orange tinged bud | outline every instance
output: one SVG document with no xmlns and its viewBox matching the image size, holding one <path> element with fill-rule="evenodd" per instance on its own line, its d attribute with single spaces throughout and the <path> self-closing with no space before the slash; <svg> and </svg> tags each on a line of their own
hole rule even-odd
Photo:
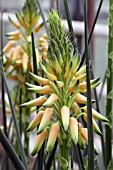
<svg viewBox="0 0 113 170">
<path fill-rule="evenodd" d="M 86 65 L 82 67 L 77 71 L 75 76 L 77 77 L 85 73 L 86 71 Z"/>
<path fill-rule="evenodd" d="M 42 105 L 47 99 L 46 97 L 42 96 L 40 96 L 40 97 L 25 103 L 20 106 L 23 107 L 30 107 Z"/>
<path fill-rule="evenodd" d="M 32 154 L 33 157 L 40 149 L 47 135 L 47 129 L 45 129 L 42 131 L 43 132 L 39 134 L 36 139 L 36 143 L 34 148 L 31 154 Z"/>
<path fill-rule="evenodd" d="M 3 51 L 3 55 L 5 53 L 14 46 L 14 41 L 9 41 L 3 49 L 2 53 Z"/>
<path fill-rule="evenodd" d="M 69 126 L 72 139 L 75 144 L 76 145 L 78 141 L 78 121 L 73 117 L 72 116 L 69 120 Z"/>
<path fill-rule="evenodd" d="M 37 114 L 28 127 L 26 131 L 29 132 L 33 130 L 40 122 L 44 113 L 44 111 L 39 111 Z"/>
<path fill-rule="evenodd" d="M 53 123 L 51 126 L 48 139 L 46 150 L 49 152 L 51 152 L 51 151 L 53 148 L 59 132 L 60 131 L 60 127 L 59 127 L 58 123 Z"/>
<path fill-rule="evenodd" d="M 6 36 L 19 36 L 20 35 L 20 31 L 17 30 L 17 31 L 7 33 Z"/>
<path fill-rule="evenodd" d="M 34 30 L 36 32 L 37 32 L 42 28 L 44 24 L 42 22 L 41 24 L 35 27 Z"/>
<path fill-rule="evenodd" d="M 87 128 L 81 128 L 80 132 L 82 137 L 83 137 L 86 142 L 87 145 L 88 143 L 88 132 Z"/>
<path fill-rule="evenodd" d="M 75 112 L 77 111 L 79 107 L 77 103 L 75 101 L 72 106 L 72 111 Z"/>
<path fill-rule="evenodd" d="M 29 58 L 27 54 L 25 52 L 22 56 L 22 60 L 23 72 L 26 73 L 28 68 L 28 64 Z"/>
<path fill-rule="evenodd" d="M 7 59 L 11 61 L 14 51 L 14 48 L 12 48 L 7 55 Z"/>
<path fill-rule="evenodd" d="M 47 41 L 48 39 L 48 35 L 47 34 L 43 34 L 43 36 Z"/>
<path fill-rule="evenodd" d="M 79 93 L 78 93 L 75 98 L 75 101 L 80 104 L 86 104 L 87 102 L 87 97 L 86 97 L 83 95 Z"/>
<path fill-rule="evenodd" d="M 69 120 L 70 112 L 68 107 L 67 106 L 63 106 L 61 109 L 61 114 L 63 126 L 65 131 L 69 130 L 68 129 L 69 124 Z"/>
<path fill-rule="evenodd" d="M 20 28 L 20 24 L 16 22 L 11 18 L 9 16 L 9 21 L 17 28 L 19 29 Z"/>
<path fill-rule="evenodd" d="M 10 114 L 11 113 L 11 109 L 10 108 L 6 108 L 5 110 L 7 114 Z"/>
<path fill-rule="evenodd" d="M 13 59 L 13 62 L 17 59 L 21 51 L 21 47 L 19 46 L 17 46 L 14 50 L 13 56 L 12 61 Z"/>
<path fill-rule="evenodd" d="M 51 118 L 53 113 L 53 109 L 51 108 L 46 108 L 46 110 L 44 112 L 43 116 L 41 120 L 41 122 L 38 129 L 38 133 L 40 133 L 48 124 Z"/>
<path fill-rule="evenodd" d="M 58 95 L 57 95 L 53 93 L 52 95 L 51 93 L 51 95 L 43 105 L 45 107 L 46 107 L 50 106 L 58 100 Z"/>
<path fill-rule="evenodd" d="M 48 86 L 42 86 L 44 87 L 39 86 L 30 88 L 28 88 L 29 91 L 41 94 L 48 94 L 52 91 L 51 90 L 50 86 L 46 85 Z"/>
<path fill-rule="evenodd" d="M 79 89 L 78 88 L 79 81 L 78 81 L 74 83 L 69 86 L 68 91 L 72 93 L 76 91 L 75 90 Z"/>
</svg>

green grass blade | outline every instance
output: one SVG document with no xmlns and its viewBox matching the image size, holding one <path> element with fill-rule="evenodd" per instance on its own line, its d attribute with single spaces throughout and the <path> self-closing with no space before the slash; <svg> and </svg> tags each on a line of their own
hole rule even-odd
<svg viewBox="0 0 113 170">
<path fill-rule="evenodd" d="M 69 29 L 69 33 L 70 32 L 72 36 L 71 37 L 71 41 L 73 42 L 74 46 L 75 50 L 76 49 L 76 45 L 74 31 L 72 25 L 71 15 L 70 14 L 69 10 L 68 1 L 66 0 L 64 0 L 64 4 L 66 13 L 67 20 Z"/>
<path fill-rule="evenodd" d="M 8 155 L 16 169 L 22 170 L 26 170 L 26 169 L 20 160 L 13 148 L 4 134 L 0 128 L 0 141 L 1 143 Z"/>
<path fill-rule="evenodd" d="M 94 170 L 94 148 L 93 133 L 92 118 L 92 114 L 91 99 L 91 94 L 90 79 L 90 75 L 89 60 L 88 42 L 88 35 L 87 31 L 88 33 L 87 28 L 88 24 L 87 19 L 87 5 L 86 0 L 84 0 L 84 16 L 85 32 L 85 46 L 86 62 L 86 72 L 87 88 L 87 108 L 88 114 L 87 112 L 88 118 L 88 124 L 87 122 L 88 130 L 88 169 L 90 170 Z"/>
<path fill-rule="evenodd" d="M 6 92 L 7 92 L 10 105 L 12 113 L 14 123 L 17 135 L 19 146 L 21 156 L 23 163 L 27 170 L 27 164 L 24 151 L 21 140 L 21 138 L 18 125 L 17 123 L 16 114 L 15 113 L 13 104 L 11 98 L 10 92 L 8 86 L 8 84 L 5 73 L 4 72 L 2 61 L 3 60 L 0 60 L 0 64 L 1 68 L 2 76 L 3 77 L 6 90 Z"/>
<path fill-rule="evenodd" d="M 102 5 L 104 0 L 101 0 L 98 7 L 94 21 L 90 32 L 88 40 L 88 45 L 90 43 L 92 36 L 92 35 L 94 31 L 95 26 L 100 12 Z M 81 61 L 80 66 L 80 68 L 83 64 L 85 59 L 85 50 L 84 50 Z"/>
</svg>

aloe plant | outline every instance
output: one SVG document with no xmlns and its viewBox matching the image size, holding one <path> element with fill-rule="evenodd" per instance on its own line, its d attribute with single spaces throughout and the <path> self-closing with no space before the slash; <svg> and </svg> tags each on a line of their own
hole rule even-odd
<svg viewBox="0 0 113 170">
<path fill-rule="evenodd" d="M 88 131 L 79 121 L 79 117 L 83 116 L 83 120 L 87 122 L 87 106 L 85 106 L 87 103 L 87 98 L 82 94 L 87 91 L 86 74 L 86 65 L 80 68 L 79 69 L 80 60 L 80 56 L 78 53 L 77 48 L 74 52 L 74 48 L 68 36 L 65 32 L 63 27 L 61 18 L 55 10 L 51 10 L 53 11 L 49 13 L 48 24 L 48 28 L 49 32 L 48 37 L 48 42 L 49 44 L 47 54 L 47 58 L 42 57 L 42 62 L 39 63 L 40 68 L 43 72 L 43 77 L 37 75 L 32 73 L 30 73 L 31 78 L 39 83 L 44 86 L 39 86 L 28 83 L 27 84 L 29 92 L 38 93 L 42 95 L 40 97 L 27 102 L 20 106 L 28 108 L 35 106 L 39 106 L 38 114 L 36 116 L 28 127 L 27 130 L 28 132 L 32 130 L 39 125 L 37 133 L 38 133 L 36 140 L 36 144 L 32 152 L 32 155 L 35 155 L 40 149 L 44 141 L 47 139 L 46 147 L 46 151 L 50 154 L 57 139 L 60 150 L 56 154 L 58 158 L 60 163 L 61 169 L 69 169 L 69 150 L 73 140 L 76 146 L 78 142 L 81 149 L 84 149 L 87 144 L 88 146 Z M 97 134 L 101 135 L 101 131 L 96 123 L 95 119 L 106 122 L 109 120 L 107 119 L 92 108 L 92 115 L 93 129 Z M 100 83 L 98 78 L 90 81 L 91 89 L 97 87 Z M 94 146 L 95 155 L 99 153 L 98 152 L 95 145 Z M 83 107 L 80 105 L 83 104 Z"/>
</svg>

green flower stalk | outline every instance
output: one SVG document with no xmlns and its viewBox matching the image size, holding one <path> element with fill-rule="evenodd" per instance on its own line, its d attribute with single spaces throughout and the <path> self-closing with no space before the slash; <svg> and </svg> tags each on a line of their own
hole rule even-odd
<svg viewBox="0 0 113 170">
<path fill-rule="evenodd" d="M 77 142 L 82 150 L 88 144 L 88 132 L 87 128 L 85 128 L 80 124 L 78 118 L 83 115 L 86 122 L 87 120 L 87 108 L 85 105 L 87 102 L 87 98 L 82 94 L 87 92 L 86 81 L 85 82 L 86 76 L 86 65 L 79 69 L 80 59 L 77 49 L 74 53 L 74 48 L 72 43 L 70 41 L 68 36 L 64 31 L 63 24 L 62 26 L 62 21 L 57 12 L 54 10 L 49 14 L 48 23 L 49 34 L 48 37 L 48 42 L 49 44 L 47 54 L 47 59 L 42 56 L 42 61 L 39 65 L 43 72 L 44 78 L 30 73 L 31 78 L 44 86 L 42 87 L 50 87 L 50 91 L 47 90 L 46 101 L 40 106 L 39 110 L 44 111 L 41 119 L 37 119 L 38 116 L 36 116 L 29 126 L 27 131 L 29 131 L 36 127 L 36 123 L 34 120 L 37 120 L 37 124 L 39 124 L 38 133 L 38 138 L 40 138 L 40 134 L 47 128 L 49 135 L 46 136 L 47 142 L 46 150 L 49 152 L 53 149 L 55 141 L 58 140 L 60 150 L 57 154 L 60 164 L 62 170 L 69 170 L 69 149 L 73 141 L 76 146 Z M 97 134 L 101 135 L 100 129 L 94 120 L 94 118 L 99 119 L 97 120 L 108 122 L 108 120 L 103 116 L 99 114 L 96 110 L 92 109 L 93 114 L 93 118 L 94 130 Z M 90 81 L 91 88 L 97 87 L 100 83 L 99 79 L 95 79 Z M 38 87 L 34 87 L 34 93 L 39 89 L 38 93 L 44 94 L 43 90 L 41 90 L 41 86 L 36 86 Z M 23 106 L 32 107 L 29 102 L 22 105 Z M 34 147 L 33 154 L 36 153 L 36 147 L 38 144 L 36 141 L 36 146 Z M 98 154 L 96 147 L 94 146 L 95 153 Z M 32 91 L 32 87 L 28 88 Z M 80 104 L 84 104 L 82 108 Z M 32 106 L 37 105 L 37 102 Z M 37 152 L 40 151 L 38 147 Z M 43 138 L 41 142 L 44 142 Z M 91 101 L 94 102 L 94 100 Z"/>
</svg>

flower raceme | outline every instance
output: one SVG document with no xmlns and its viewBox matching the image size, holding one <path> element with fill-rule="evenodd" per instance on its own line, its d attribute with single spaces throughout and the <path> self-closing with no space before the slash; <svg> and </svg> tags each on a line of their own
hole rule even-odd
<svg viewBox="0 0 113 170">
<path fill-rule="evenodd" d="M 37 86 L 26 84 L 31 92 L 33 92 L 41 94 L 41 97 L 37 98 L 30 102 L 25 103 L 21 106 L 30 107 L 39 105 L 38 101 L 42 96 L 44 99 L 39 109 L 40 110 L 27 129 L 29 131 L 33 129 L 39 124 L 38 131 L 38 137 L 40 137 L 40 141 L 36 141 L 35 151 L 38 152 L 40 147 L 36 147 L 39 146 L 43 143 L 45 138 L 47 138 L 47 142 L 46 149 L 49 153 L 53 149 L 55 141 L 58 140 L 59 145 L 62 151 L 63 145 L 68 149 L 72 141 L 76 144 L 78 143 L 81 149 L 85 148 L 85 144 L 88 144 L 87 128 L 84 128 L 79 122 L 78 117 L 83 116 L 83 120 L 87 122 L 87 107 L 85 106 L 87 103 L 87 97 L 83 93 L 87 92 L 86 81 L 86 66 L 79 68 L 80 62 L 80 56 L 77 50 L 75 52 L 73 46 L 68 37 L 65 33 L 62 24 L 61 19 L 57 13 L 54 9 L 50 14 L 48 20 L 48 30 L 49 28 L 48 42 L 49 44 L 47 54 L 47 58 L 42 57 L 42 62 L 39 63 L 40 69 L 42 69 L 43 77 L 30 73 L 30 76 L 33 80 L 38 82 L 41 86 Z M 103 116 L 96 111 L 97 110 L 92 109 L 93 118 L 93 123 L 94 131 L 101 136 L 101 132 L 97 124 L 94 119 L 97 119 L 101 121 L 107 122 L 108 120 Z M 90 84 L 92 89 L 98 86 L 100 83 L 99 79 L 93 79 L 95 80 L 90 80 Z M 47 127 L 49 133 L 46 137 L 42 138 L 40 136 Z M 61 150 L 62 160 L 65 156 Z M 42 114 L 40 118 L 40 111 L 44 113 Z M 92 99 L 92 104 L 94 101 Z"/>
<path fill-rule="evenodd" d="M 11 79 L 16 80 L 20 83 L 24 84 L 26 80 L 26 74 L 31 71 L 32 73 L 33 69 L 32 53 L 31 36 L 31 32 L 35 33 L 34 34 L 34 38 L 36 43 L 36 47 L 35 49 L 37 56 L 37 65 L 38 67 L 38 62 L 42 60 L 40 55 L 44 55 L 46 58 L 46 53 L 48 48 L 47 37 L 48 36 L 44 34 L 42 37 L 37 38 L 37 32 L 39 32 L 43 26 L 43 23 L 39 24 L 37 24 L 40 17 L 40 13 L 37 5 L 36 0 L 32 0 L 32 4 L 30 0 L 26 0 L 26 2 L 22 10 L 17 13 L 16 14 L 17 21 L 15 21 L 10 17 L 9 16 L 9 20 L 11 23 L 16 29 L 17 30 L 7 33 L 6 35 L 8 39 L 8 43 L 6 45 L 3 49 L 2 52 L 4 56 L 3 60 L 4 68 L 7 77 Z M 35 9 L 34 11 L 34 7 L 35 5 Z"/>
</svg>

